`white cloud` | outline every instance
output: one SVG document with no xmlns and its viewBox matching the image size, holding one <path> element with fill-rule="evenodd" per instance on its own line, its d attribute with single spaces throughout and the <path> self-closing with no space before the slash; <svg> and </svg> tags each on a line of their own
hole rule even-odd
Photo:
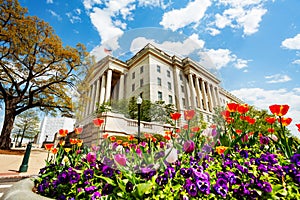
<svg viewBox="0 0 300 200">
<path fill-rule="evenodd" d="M 300 34 L 297 34 L 296 36 L 292 38 L 288 38 L 283 41 L 282 40 L 281 46 L 284 48 L 295 50 L 300 50 Z"/>
<path fill-rule="evenodd" d="M 160 8 L 165 9 L 172 3 L 170 2 L 166 4 L 165 5 L 164 0 L 138 0 L 138 2 L 139 6 L 152 7 L 162 7 Z"/>
<path fill-rule="evenodd" d="M 73 15 L 73 14 L 69 12 L 70 13 L 66 13 L 66 15 L 69 19 L 72 24 L 76 23 L 80 23 L 81 22 L 81 18 L 79 16 L 75 15 Z"/>
<path fill-rule="evenodd" d="M 189 2 L 185 8 L 177 9 L 164 13 L 162 20 L 160 23 L 164 28 L 168 28 L 174 31 L 184 27 L 193 23 L 199 23 L 199 21 L 203 18 L 205 13 L 207 9 L 211 4 L 211 0 L 197 0 Z"/>
<path fill-rule="evenodd" d="M 263 8 L 263 4 L 266 0 L 245 0 L 241 1 L 233 0 L 219 0 L 217 5 L 228 7 L 224 10 L 222 14 L 218 13 L 215 16 L 215 22 L 213 23 L 217 28 L 222 29 L 228 26 L 235 29 L 238 28 L 243 28 L 244 35 L 249 35 L 253 34 L 258 31 L 259 25 L 262 19 L 263 15 L 265 15 L 268 9 Z"/>
<path fill-rule="evenodd" d="M 285 89 L 271 90 L 267 90 L 260 88 L 240 88 L 242 89 L 230 91 L 231 93 L 240 98 L 244 101 L 250 105 L 254 105 L 256 107 L 260 109 L 269 110 L 269 106 L 275 104 L 286 104 L 290 106 L 290 108 L 286 116 L 286 117 L 290 117 L 294 120 L 292 122 L 288 127 L 288 129 L 290 129 L 294 135 L 298 135 L 298 138 L 300 135 L 295 125 L 300 123 L 300 96 L 299 91 L 300 93 L 300 88 L 295 88 L 289 91 Z"/>
<path fill-rule="evenodd" d="M 94 8 L 92 13 L 90 13 L 90 17 L 93 24 L 96 28 L 101 38 L 102 43 L 110 39 L 119 35 L 123 34 L 123 30 L 122 29 L 115 26 L 112 21 L 110 13 L 106 10 L 102 10 L 98 8 Z"/>
<path fill-rule="evenodd" d="M 53 2 L 53 0 L 46 0 L 47 5 L 48 4 L 52 4 Z"/>
<path fill-rule="evenodd" d="M 293 64 L 300 65 L 300 59 L 296 60 L 295 60 L 291 63 Z"/>
<path fill-rule="evenodd" d="M 293 88 L 292 91 L 296 93 L 299 93 L 300 95 L 300 88 Z"/>
<path fill-rule="evenodd" d="M 226 49 L 221 49 L 213 50 L 215 49 L 211 49 L 206 52 L 212 61 L 215 65 L 217 69 L 219 69 L 225 66 L 229 63 L 234 61 L 235 60 L 235 56 L 232 55 L 230 50 Z"/>
<path fill-rule="evenodd" d="M 235 62 L 234 66 L 239 69 L 246 68 L 249 61 L 250 60 L 236 59 L 236 64 Z M 246 70 L 245 72 L 247 72 Z"/>
<path fill-rule="evenodd" d="M 103 3 L 99 0 L 84 0 L 83 4 L 84 4 L 85 8 L 88 12 L 92 23 L 96 28 L 101 38 L 101 43 L 102 43 L 112 38 L 122 34 L 125 29 L 126 29 L 127 25 L 125 20 L 133 20 L 132 13 L 136 8 L 135 4 L 135 0 L 112 0 L 103 2 Z"/>
<path fill-rule="evenodd" d="M 293 80 L 287 75 L 277 74 L 273 74 L 275 75 L 265 76 L 265 79 L 269 79 L 270 80 L 266 82 L 268 83 L 280 83 L 287 82 L 291 80 Z"/>
<path fill-rule="evenodd" d="M 104 50 L 104 48 L 112 50 L 112 55 L 114 51 L 120 48 L 118 41 L 119 37 L 123 36 L 121 34 L 120 36 L 111 38 L 111 39 L 102 44 L 97 46 L 91 51 L 91 55 L 95 56 L 96 61 L 98 61 L 108 55 Z"/>
<path fill-rule="evenodd" d="M 101 4 L 101 0 L 84 0 L 83 2 L 85 9 L 90 10 L 88 9 L 92 9 L 92 7 L 96 4 Z"/>
<path fill-rule="evenodd" d="M 181 57 L 187 56 L 194 51 L 203 49 L 204 45 L 204 41 L 200 39 L 199 38 L 197 34 L 193 34 L 188 38 L 182 41 L 173 42 L 171 41 L 165 41 L 162 43 L 158 43 L 153 39 L 148 39 L 144 37 L 139 37 L 134 39 L 131 44 L 130 51 L 134 53 L 135 53 L 149 43 L 150 43 L 156 47 L 172 55 L 174 54 Z"/>
<path fill-rule="evenodd" d="M 216 20 L 215 23 L 216 26 L 221 29 L 231 24 L 231 19 L 230 19 L 226 16 L 220 15 L 219 13 L 215 15 Z"/>
<path fill-rule="evenodd" d="M 60 21 L 62 20 L 61 16 L 59 15 L 55 12 L 51 10 L 48 10 L 52 16 L 56 18 Z"/>
<path fill-rule="evenodd" d="M 210 35 L 215 36 L 221 33 L 219 30 L 214 28 L 209 27 L 205 29 L 209 32 Z"/>
<path fill-rule="evenodd" d="M 244 30 L 244 34 L 246 35 L 250 35 L 258 31 L 259 25 L 262 19 L 262 17 L 267 11 L 268 10 L 258 7 L 256 8 L 254 8 L 246 12 L 245 15 L 244 15 L 237 19 L 237 20 L 243 28 Z"/>
<path fill-rule="evenodd" d="M 205 50 L 205 53 L 209 56 L 207 57 L 201 58 L 204 65 L 205 66 L 209 64 L 209 62 L 212 62 L 213 63 L 215 68 L 217 69 L 221 69 L 222 67 L 226 67 L 229 63 L 233 63 L 234 64 L 232 65 L 238 69 L 246 68 L 249 61 L 250 60 L 244 60 L 239 58 L 234 54 L 228 49 L 216 49 L 218 50 L 212 49 L 208 49 L 210 50 Z M 204 59 L 209 59 L 209 61 L 207 61 Z M 202 53 L 201 53 L 202 55 L 204 54 Z"/>
</svg>

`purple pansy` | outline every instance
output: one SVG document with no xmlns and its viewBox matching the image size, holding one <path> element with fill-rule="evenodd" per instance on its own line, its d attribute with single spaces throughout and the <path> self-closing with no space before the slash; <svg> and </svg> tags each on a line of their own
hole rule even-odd
<svg viewBox="0 0 300 200">
<path fill-rule="evenodd" d="M 297 167 L 300 167 L 300 154 L 294 154 L 290 159 L 291 162 L 296 164 Z"/>
<path fill-rule="evenodd" d="M 105 166 L 102 167 L 102 172 L 104 176 L 108 177 L 112 177 L 114 173 L 114 170 L 110 167 L 105 165 Z"/>
<path fill-rule="evenodd" d="M 94 175 L 94 173 L 93 169 L 86 169 L 84 172 L 84 178 L 87 180 L 92 179 Z"/>
<path fill-rule="evenodd" d="M 207 180 L 202 181 L 204 180 L 196 180 L 196 184 L 199 191 L 202 193 L 207 195 L 210 194 L 210 182 Z"/>
</svg>

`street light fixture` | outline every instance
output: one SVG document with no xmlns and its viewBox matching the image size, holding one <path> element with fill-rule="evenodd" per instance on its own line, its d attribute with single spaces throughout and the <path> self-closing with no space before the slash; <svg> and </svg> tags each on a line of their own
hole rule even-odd
<svg viewBox="0 0 300 200">
<path fill-rule="evenodd" d="M 142 99 L 140 95 L 137 99 L 138 111 L 138 143 L 140 143 L 140 111 L 141 105 L 143 100 Z"/>
</svg>

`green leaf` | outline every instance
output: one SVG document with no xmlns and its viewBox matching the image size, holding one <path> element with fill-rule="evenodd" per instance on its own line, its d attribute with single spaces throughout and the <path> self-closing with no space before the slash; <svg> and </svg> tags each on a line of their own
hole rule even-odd
<svg viewBox="0 0 300 200">
<path fill-rule="evenodd" d="M 152 189 L 152 184 L 148 183 L 141 183 L 137 185 L 138 196 L 139 195 L 141 198 L 148 190 L 149 194 Z"/>
<path fill-rule="evenodd" d="M 116 186 L 116 183 L 111 179 L 107 177 L 100 176 L 96 176 L 95 174 L 95 176 L 104 180 L 109 184 L 113 185 L 111 186 Z"/>
</svg>

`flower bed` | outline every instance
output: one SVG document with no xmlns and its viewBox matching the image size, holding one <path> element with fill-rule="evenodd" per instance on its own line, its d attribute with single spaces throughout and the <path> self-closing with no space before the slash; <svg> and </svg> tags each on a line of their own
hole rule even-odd
<svg viewBox="0 0 300 200">
<path fill-rule="evenodd" d="M 35 186 L 38 194 L 57 199 L 223 199 L 299 199 L 300 169 L 300 154 L 298 141 L 289 136 L 286 127 L 289 121 L 282 117 L 289 109 L 284 105 L 269 106 L 273 115 L 267 115 L 263 118 L 254 116 L 254 111 L 247 105 L 229 104 L 227 110 L 223 112 L 216 125 L 201 130 L 195 119 L 195 111 L 191 110 L 185 111 L 183 115 L 188 124 L 181 129 L 176 126 L 171 130 L 167 130 L 164 141 L 159 141 L 150 134 L 146 134 L 143 142 L 136 145 L 134 135 L 128 136 L 128 143 L 103 134 L 104 139 L 99 146 L 94 146 L 90 149 L 82 147 L 82 139 L 71 139 L 72 148 L 64 148 L 64 142 L 60 141 L 60 147 L 54 148 L 49 145 L 48 149 L 51 156 L 47 160 L 45 168 L 41 169 L 39 177 L 35 181 Z M 180 113 L 172 113 L 171 117 L 176 125 L 180 117 Z M 103 120 L 94 120 L 100 131 Z M 76 129 L 75 133 L 79 134 L 83 129 Z M 272 116 L 275 120 L 269 123 Z M 67 131 L 61 131 L 65 136 Z M 270 132 L 269 128 L 275 130 Z"/>
</svg>

